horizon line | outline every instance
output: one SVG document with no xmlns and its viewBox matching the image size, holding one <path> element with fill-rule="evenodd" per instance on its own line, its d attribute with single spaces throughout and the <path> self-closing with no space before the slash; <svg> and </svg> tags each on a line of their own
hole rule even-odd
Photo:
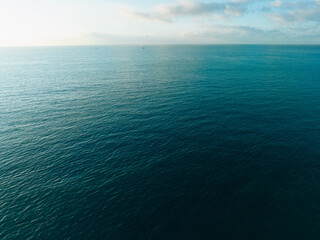
<svg viewBox="0 0 320 240">
<path fill-rule="evenodd" d="M 176 45 L 183 46 L 201 46 L 228 45 L 245 45 L 250 46 L 259 45 L 280 46 L 320 46 L 320 43 L 156 43 L 152 44 L 149 43 L 145 44 L 78 44 L 56 45 L 27 45 L 13 46 L 15 45 L 7 46 L 0 46 L 0 48 L 31 48 L 52 47 L 97 47 L 116 46 L 178 46 Z"/>
</svg>

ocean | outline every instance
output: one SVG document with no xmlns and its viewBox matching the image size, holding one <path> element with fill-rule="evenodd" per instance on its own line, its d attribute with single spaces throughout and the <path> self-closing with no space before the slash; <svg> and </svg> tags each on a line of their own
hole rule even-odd
<svg viewBox="0 0 320 240">
<path fill-rule="evenodd" d="M 76 239 L 140 240 L 147 239 L 221 239 L 230 240 L 320 239 L 320 46 L 234 45 L 164 45 L 160 46 L 101 46 L 0 48 L 0 240 L 24 239 Z"/>
</svg>

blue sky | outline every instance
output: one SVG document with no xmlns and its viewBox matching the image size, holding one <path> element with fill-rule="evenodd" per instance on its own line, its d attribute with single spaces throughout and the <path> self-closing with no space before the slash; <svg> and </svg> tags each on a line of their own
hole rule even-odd
<svg viewBox="0 0 320 240">
<path fill-rule="evenodd" d="M 256 44 L 264 43 L 279 44 L 320 44 L 320 0 L 292 1 L 286 1 L 276 0 L 272 1 L 256 0 L 217 0 L 213 1 L 205 0 L 141 0 L 137 1 L 129 0 L 118 1 L 106 0 L 0 0 L 0 46 L 70 45 L 123 44 L 229 44 L 235 43 Z"/>
</svg>

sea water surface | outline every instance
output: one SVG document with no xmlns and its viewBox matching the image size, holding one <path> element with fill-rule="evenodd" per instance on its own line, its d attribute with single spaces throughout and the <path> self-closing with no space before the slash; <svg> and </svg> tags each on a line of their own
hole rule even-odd
<svg viewBox="0 0 320 240">
<path fill-rule="evenodd" d="M 249 240 L 270 239 L 320 239 L 320 46 L 223 45 L 203 46 L 116 46 L 0 48 L 0 240 L 19 239 L 108 239 L 112 240 L 169 239 L 244 239 Z"/>
</svg>

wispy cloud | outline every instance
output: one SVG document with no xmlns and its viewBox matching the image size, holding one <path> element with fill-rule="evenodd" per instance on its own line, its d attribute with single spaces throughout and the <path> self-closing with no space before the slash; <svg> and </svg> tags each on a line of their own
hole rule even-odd
<svg viewBox="0 0 320 240">
<path fill-rule="evenodd" d="M 212 14 L 224 14 L 230 16 L 241 16 L 247 11 L 247 7 L 249 3 L 253 2 L 253 0 L 234 0 L 227 2 L 196 2 L 189 0 L 183 0 L 178 3 L 174 4 L 162 4 L 155 6 L 155 8 L 149 12 L 133 11 L 126 11 L 127 15 L 133 17 L 140 19 L 149 20 L 153 20 L 165 22 L 172 22 L 176 19 L 181 17 L 194 16 L 204 16 Z"/>
<path fill-rule="evenodd" d="M 275 7 L 281 7 L 283 3 L 283 2 L 279 0 L 277 0 L 272 2 L 271 1 L 270 6 Z"/>
<path fill-rule="evenodd" d="M 308 27 L 286 26 L 275 28 L 274 27 L 268 28 L 259 28 L 243 25 L 232 25 L 214 24 L 204 26 L 194 30 L 186 31 L 181 34 L 182 38 L 188 39 L 190 41 L 195 38 L 197 42 L 206 43 L 246 43 L 244 44 L 250 43 L 255 44 L 259 43 L 280 44 L 278 43 L 285 44 L 289 43 L 293 44 L 312 43 L 316 42 L 320 40 L 320 27 L 312 29 Z"/>
<path fill-rule="evenodd" d="M 241 25 L 233 25 L 233 26 L 217 24 L 211 24 L 196 30 L 187 31 L 182 33 L 181 36 L 187 38 L 200 38 L 204 41 L 208 41 L 211 39 L 219 43 L 223 42 L 230 43 L 256 43 L 267 42 L 271 43 L 276 41 L 283 37 L 282 33 L 276 30 L 272 29 L 262 29 L 249 26 Z"/>
<path fill-rule="evenodd" d="M 297 23 L 316 22 L 320 22 L 320 0 L 310 1 L 296 1 L 286 2 L 277 0 L 270 3 L 269 11 L 272 12 L 266 15 L 277 24 L 293 24 Z"/>
</svg>

